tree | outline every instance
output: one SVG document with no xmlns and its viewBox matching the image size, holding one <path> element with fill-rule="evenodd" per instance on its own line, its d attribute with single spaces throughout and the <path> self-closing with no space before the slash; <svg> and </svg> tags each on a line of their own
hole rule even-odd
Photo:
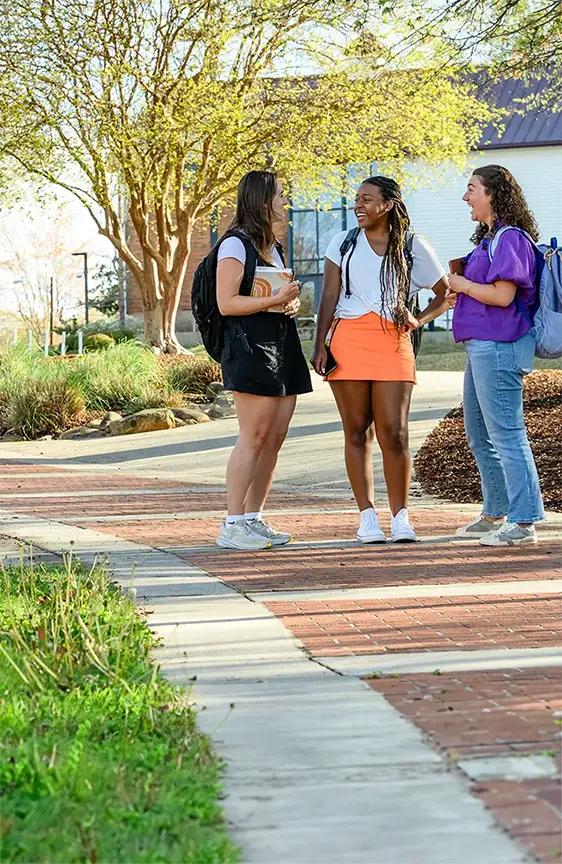
<svg viewBox="0 0 562 864">
<path fill-rule="evenodd" d="M 415 70 L 381 65 L 347 53 L 344 46 L 354 44 L 371 13 L 365 0 L 210 0 L 0 0 L 0 151 L 7 165 L 71 191 L 87 207 L 101 234 L 108 237 L 140 286 L 145 315 L 145 336 L 155 349 L 174 353 L 181 350 L 175 336 L 175 320 L 190 253 L 193 226 L 231 199 L 239 178 L 248 168 L 272 166 L 287 178 L 299 178 L 314 197 L 345 163 L 371 161 L 395 165 L 414 158 L 434 162 L 463 155 L 475 142 L 488 113 L 469 88 L 426 63 Z M 131 229 L 130 237 L 124 227 L 123 196 Z"/>
<path fill-rule="evenodd" d="M 409 25 L 402 39 L 394 48 L 398 51 L 411 51 L 413 46 L 438 42 L 456 68 L 463 64 L 476 66 L 480 72 L 480 80 L 490 79 L 532 77 L 541 79 L 543 86 L 535 101 L 544 108 L 559 110 L 562 106 L 562 4 L 559 0 L 449 0 L 446 5 L 437 0 L 407 0 L 406 5 L 394 5 L 388 21 L 399 20 L 402 26 Z"/>
</svg>

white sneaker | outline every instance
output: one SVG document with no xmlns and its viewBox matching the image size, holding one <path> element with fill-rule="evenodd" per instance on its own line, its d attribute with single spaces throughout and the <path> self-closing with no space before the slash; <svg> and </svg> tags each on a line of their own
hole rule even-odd
<svg viewBox="0 0 562 864">
<path fill-rule="evenodd" d="M 273 546 L 278 546 L 285 545 L 291 542 L 292 536 L 290 533 L 282 532 L 276 530 L 266 521 L 262 518 L 248 520 L 249 526 L 254 533 L 269 540 Z"/>
<path fill-rule="evenodd" d="M 252 551 L 265 549 L 272 546 L 271 540 L 259 535 L 252 530 L 248 521 L 243 520 L 232 523 L 224 521 L 221 524 L 221 531 L 219 535 L 216 539 L 216 544 L 223 548 L 231 548 Z"/>
<path fill-rule="evenodd" d="M 503 519 L 499 519 L 494 521 L 485 518 L 481 513 L 478 517 L 468 524 L 458 528 L 455 532 L 456 536 L 479 538 L 497 532 L 499 528 L 503 525 Z"/>
<path fill-rule="evenodd" d="M 392 517 L 391 526 L 391 539 L 393 543 L 405 543 L 416 542 L 417 538 L 414 529 L 409 523 L 408 512 L 406 508 L 402 508 L 396 515 Z"/>
<path fill-rule="evenodd" d="M 506 522 L 496 531 L 480 538 L 479 543 L 486 546 L 516 546 L 526 544 L 535 544 L 538 542 L 534 524 L 525 527 L 515 523 Z"/>
<path fill-rule="evenodd" d="M 357 540 L 362 543 L 385 543 L 387 539 L 385 535 L 380 527 L 378 517 L 374 508 L 362 512 L 361 516 L 361 520 L 359 529 L 357 533 Z"/>
</svg>

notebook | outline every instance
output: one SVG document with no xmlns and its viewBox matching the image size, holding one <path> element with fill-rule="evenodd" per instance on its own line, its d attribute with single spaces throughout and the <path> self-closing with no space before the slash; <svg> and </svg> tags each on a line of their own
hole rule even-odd
<svg viewBox="0 0 562 864">
<path fill-rule="evenodd" d="M 263 266 L 257 266 L 251 293 L 251 296 L 260 297 L 268 297 L 277 295 L 282 287 L 293 280 L 293 274 L 292 270 L 287 268 L 281 269 Z M 281 313 L 283 312 L 283 305 L 271 307 L 266 311 Z"/>
</svg>

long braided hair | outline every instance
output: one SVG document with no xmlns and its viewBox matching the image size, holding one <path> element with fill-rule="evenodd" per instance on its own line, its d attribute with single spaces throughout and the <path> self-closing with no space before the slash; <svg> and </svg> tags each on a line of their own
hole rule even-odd
<svg viewBox="0 0 562 864">
<path fill-rule="evenodd" d="M 529 208 L 520 185 L 508 169 L 499 165 L 493 164 L 476 168 L 472 174 L 478 176 L 485 189 L 486 193 L 491 196 L 491 207 L 494 219 L 493 223 L 489 229 L 487 223 L 480 223 L 471 239 L 476 246 L 489 234 L 494 235 L 497 231 L 500 223 L 520 228 L 524 230 L 536 241 L 539 235 L 536 220 Z"/>
<path fill-rule="evenodd" d="M 362 181 L 377 187 L 385 201 L 393 201 L 393 206 L 388 213 L 390 233 L 388 245 L 383 258 L 380 275 L 381 287 L 381 309 L 383 320 L 390 319 L 399 327 L 403 327 L 407 319 L 406 308 L 410 287 L 410 274 L 404 252 L 406 244 L 406 236 L 410 227 L 410 218 L 403 200 L 400 187 L 395 180 L 382 176 L 375 176 Z"/>
</svg>

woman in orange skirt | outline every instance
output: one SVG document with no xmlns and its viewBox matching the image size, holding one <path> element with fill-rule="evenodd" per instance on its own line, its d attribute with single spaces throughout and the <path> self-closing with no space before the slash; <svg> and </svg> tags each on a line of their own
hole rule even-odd
<svg viewBox="0 0 562 864">
<path fill-rule="evenodd" d="M 408 414 L 416 374 L 411 332 L 442 314 L 448 306 L 445 296 L 448 284 L 445 272 L 432 249 L 422 237 L 410 231 L 410 221 L 398 184 L 390 178 L 376 176 L 363 181 L 357 193 L 354 209 L 360 231 L 339 233 L 332 239 L 326 252 L 322 299 L 319 307 L 315 349 L 312 360 L 314 370 L 329 380 L 343 424 L 347 473 L 360 511 L 360 524 L 356 539 L 365 543 L 387 542 L 375 511 L 372 451 L 375 434 L 382 452 L 384 473 L 392 517 L 392 542 L 414 542 L 417 536 L 409 522 L 407 507 L 411 468 L 408 446 Z M 423 288 L 430 288 L 437 295 L 416 319 L 407 308 L 408 298 Z M 325 344 L 331 330 L 330 357 Z"/>
</svg>

